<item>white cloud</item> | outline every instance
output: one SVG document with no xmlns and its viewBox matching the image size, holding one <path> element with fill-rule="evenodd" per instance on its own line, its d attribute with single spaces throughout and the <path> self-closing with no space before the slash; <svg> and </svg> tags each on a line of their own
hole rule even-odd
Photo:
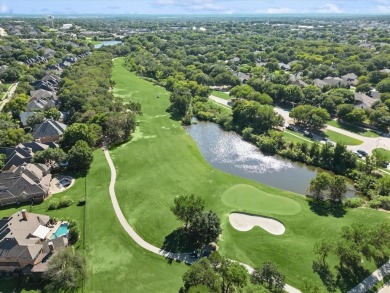
<svg viewBox="0 0 390 293">
<path fill-rule="evenodd" d="M 290 8 L 269 8 L 264 12 L 271 14 L 280 14 L 291 13 L 296 12 Z"/>
<path fill-rule="evenodd" d="M 334 4 L 330 3 L 327 3 L 323 6 L 318 8 L 316 12 L 321 13 L 342 13 L 343 11 L 343 10 Z"/>
<path fill-rule="evenodd" d="M 378 12 L 383 13 L 390 13 L 390 5 L 378 5 L 377 8 Z"/>
<path fill-rule="evenodd" d="M 10 9 L 6 3 L 1 3 L 0 6 L 0 13 L 6 13 L 10 12 Z"/>
</svg>

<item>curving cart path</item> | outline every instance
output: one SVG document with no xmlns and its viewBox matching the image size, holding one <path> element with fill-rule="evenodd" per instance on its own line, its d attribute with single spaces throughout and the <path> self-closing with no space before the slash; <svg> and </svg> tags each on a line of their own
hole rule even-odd
<svg viewBox="0 0 390 293">
<path fill-rule="evenodd" d="M 111 176 L 109 188 L 109 192 L 110 196 L 113 206 L 115 212 L 120 223 L 129 236 L 139 245 L 143 248 L 155 254 L 157 254 L 167 258 L 181 261 L 185 262 L 189 264 L 194 262 L 197 260 L 191 257 L 190 253 L 173 253 L 159 248 L 147 242 L 140 237 L 129 224 L 122 212 L 119 205 L 118 201 L 116 197 L 115 189 L 116 175 L 116 170 L 108 150 L 104 148 L 104 152 L 105 156 L 110 168 Z M 286 284 L 284 288 L 285 291 L 291 293 L 301 293 L 301 291 L 293 287 Z M 243 263 L 239 263 L 244 266 L 250 274 L 255 270 L 252 267 Z"/>
</svg>

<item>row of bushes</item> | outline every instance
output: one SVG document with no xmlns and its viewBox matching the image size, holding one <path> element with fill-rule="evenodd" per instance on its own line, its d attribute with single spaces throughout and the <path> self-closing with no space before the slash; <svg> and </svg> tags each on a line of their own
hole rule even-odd
<svg viewBox="0 0 390 293">
<path fill-rule="evenodd" d="M 59 201 L 57 198 L 54 198 L 50 200 L 48 209 L 51 210 L 53 210 L 68 207 L 73 203 L 73 200 L 71 199 L 67 196 L 63 196 Z"/>
</svg>

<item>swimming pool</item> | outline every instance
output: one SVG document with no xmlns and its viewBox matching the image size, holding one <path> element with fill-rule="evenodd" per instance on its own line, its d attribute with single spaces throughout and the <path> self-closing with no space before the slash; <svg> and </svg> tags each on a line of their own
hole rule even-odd
<svg viewBox="0 0 390 293">
<path fill-rule="evenodd" d="M 57 229 L 50 237 L 50 239 L 54 239 L 58 237 L 60 237 L 64 235 L 67 236 L 69 232 L 69 227 L 68 223 L 61 223 L 61 224 Z"/>
</svg>

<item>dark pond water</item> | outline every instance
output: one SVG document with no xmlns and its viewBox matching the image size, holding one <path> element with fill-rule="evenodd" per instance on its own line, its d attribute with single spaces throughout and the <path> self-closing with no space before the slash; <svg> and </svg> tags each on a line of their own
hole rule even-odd
<svg viewBox="0 0 390 293">
<path fill-rule="evenodd" d="M 186 131 L 194 140 L 198 146 L 204 158 L 213 166 L 225 172 L 251 179 L 267 185 L 294 192 L 301 194 L 305 194 L 310 184 L 310 180 L 315 177 L 318 172 L 323 172 L 320 168 L 311 167 L 301 163 L 288 160 L 278 156 L 269 156 L 265 155 L 255 146 L 245 141 L 236 133 L 222 130 L 217 124 L 209 122 L 198 122 L 196 124 L 186 127 Z M 351 190 L 347 192 L 347 197 L 353 197 L 355 193 Z"/>
<path fill-rule="evenodd" d="M 112 40 L 108 41 L 101 41 L 101 43 L 99 44 L 94 45 L 94 48 L 98 49 L 99 48 L 103 46 L 111 46 L 115 45 L 120 44 L 123 42 L 121 41 Z"/>
</svg>

